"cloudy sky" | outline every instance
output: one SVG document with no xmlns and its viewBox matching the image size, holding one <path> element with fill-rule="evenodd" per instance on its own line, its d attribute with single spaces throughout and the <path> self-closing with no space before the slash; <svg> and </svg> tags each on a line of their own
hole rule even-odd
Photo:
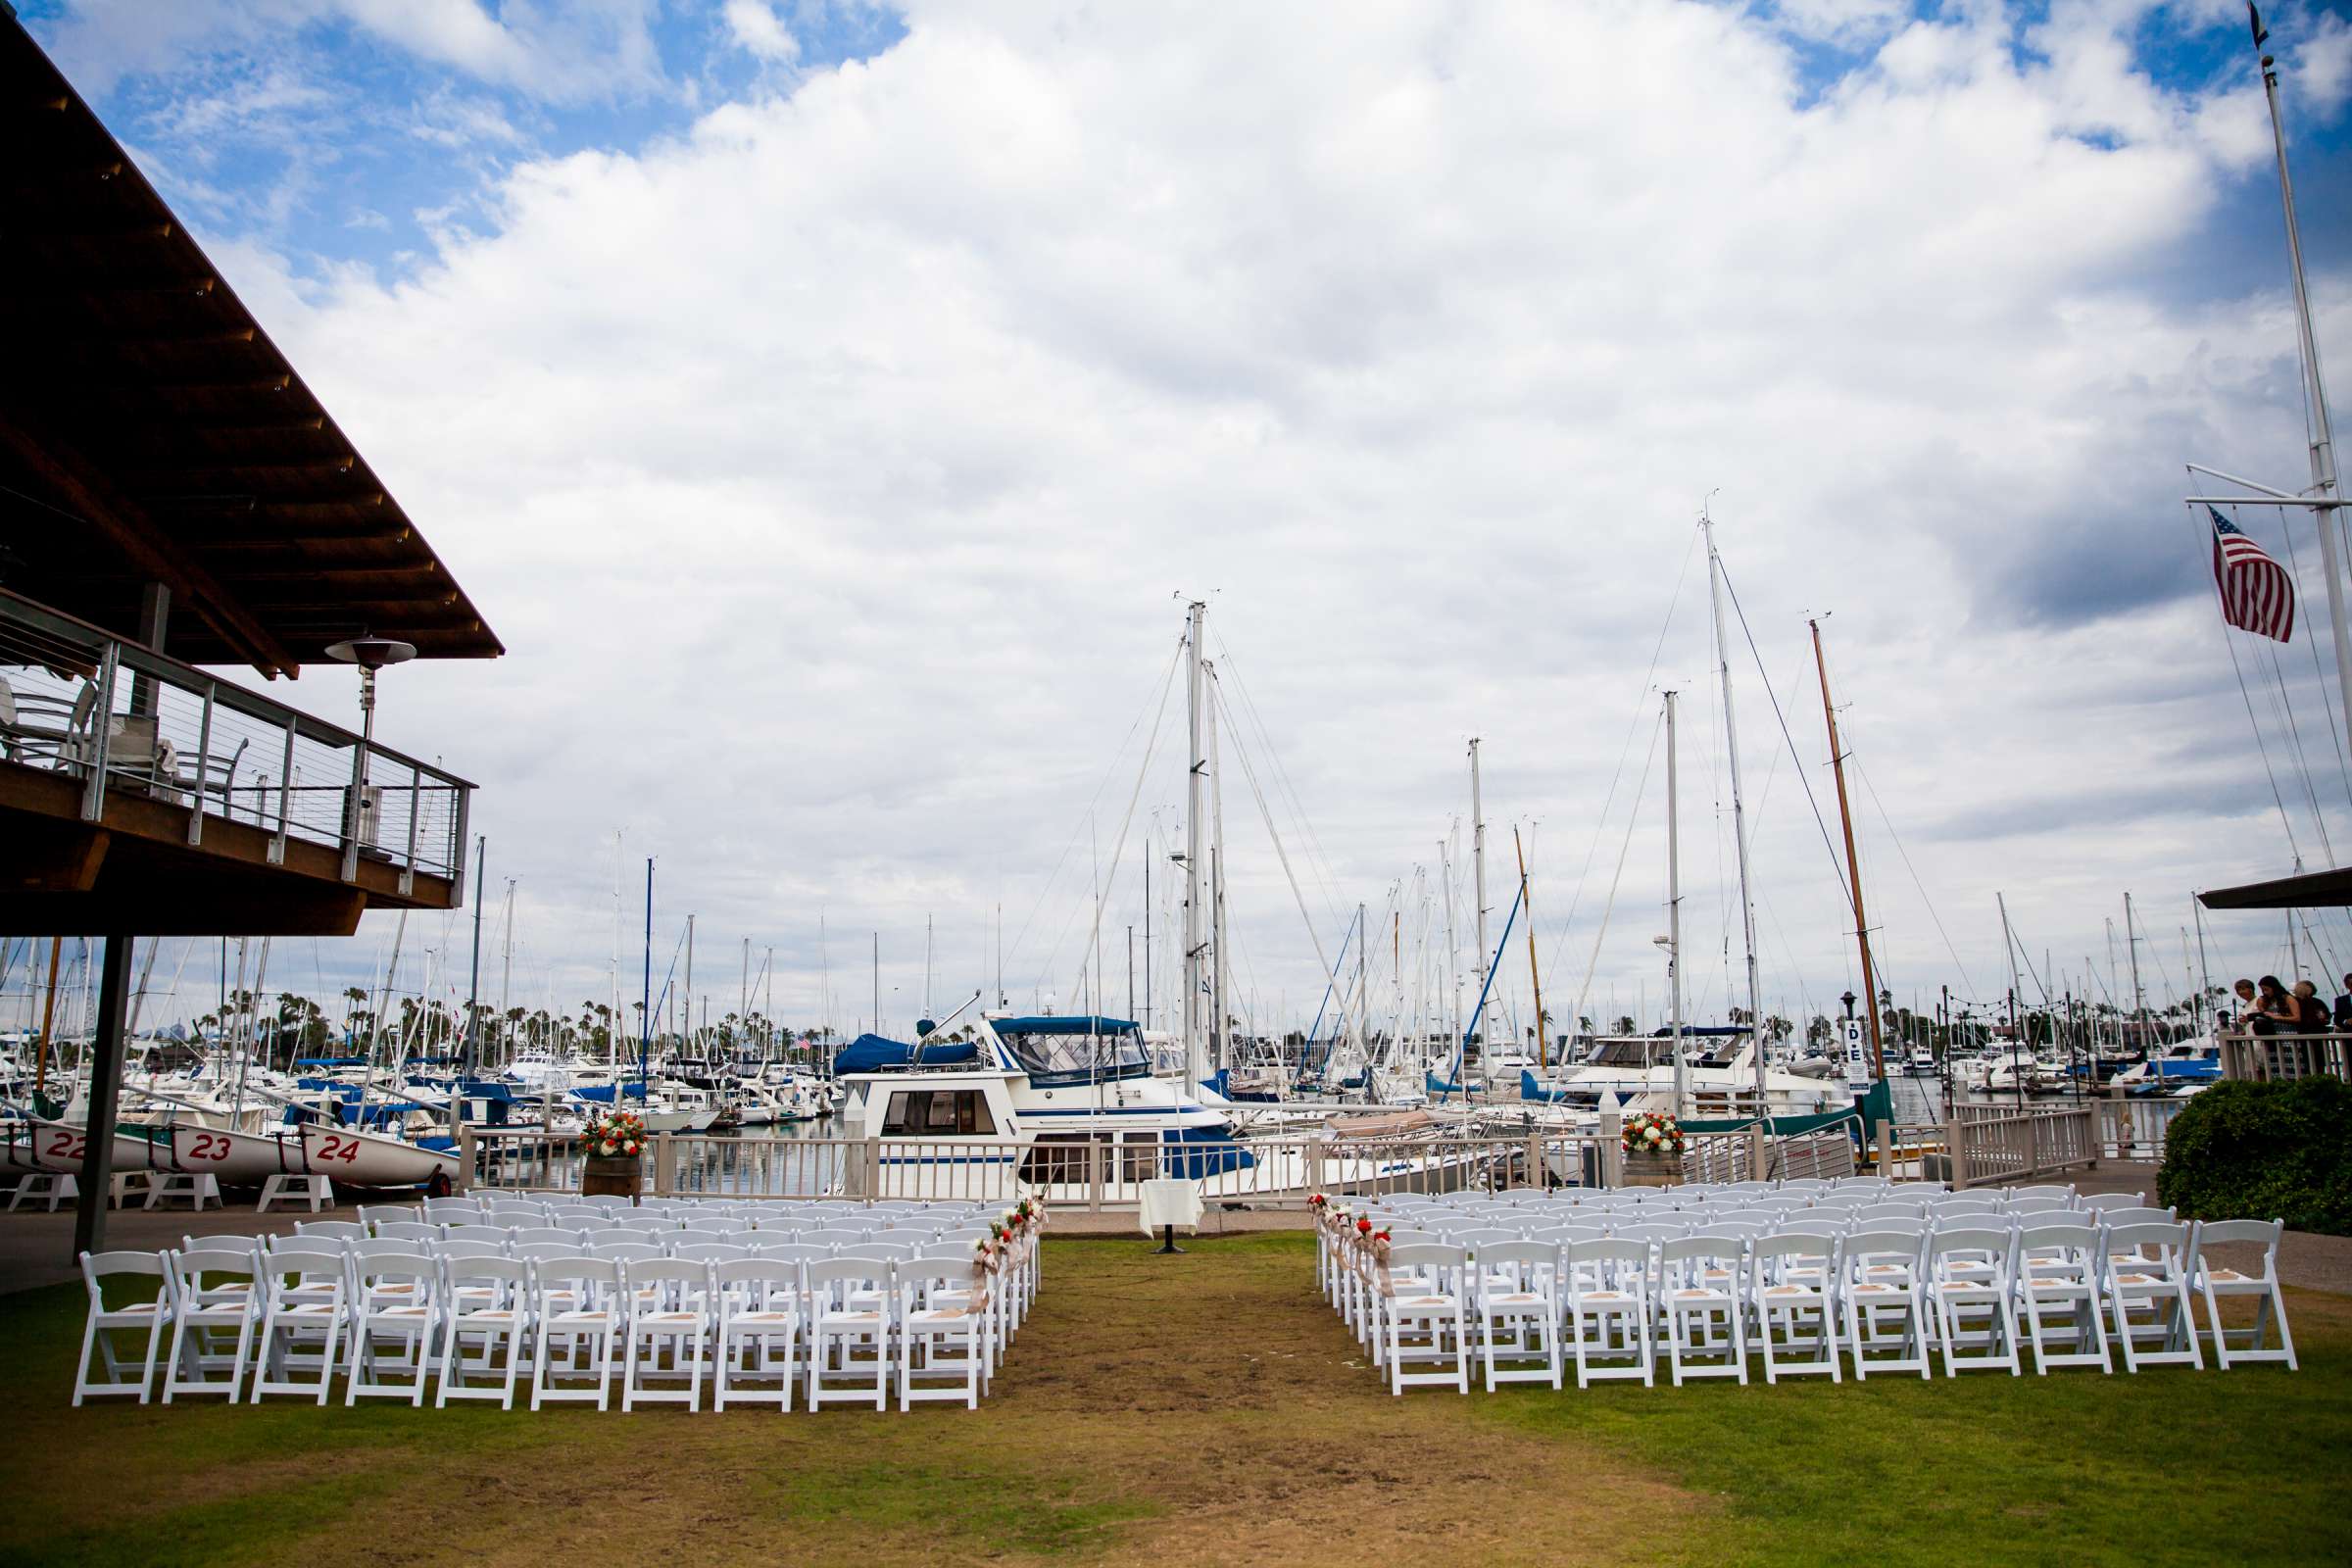
<svg viewBox="0 0 2352 1568">
<path fill-rule="evenodd" d="M 788 1020 L 870 1023 L 875 932 L 884 1022 L 903 1031 L 923 1001 L 925 918 L 936 927 L 935 1006 L 993 981 L 1000 906 L 1007 990 L 1076 1007 L 1100 878 L 1105 1008 L 1126 1005 L 1124 948 L 1151 855 L 1164 1004 L 1169 838 L 1181 834 L 1183 691 L 1166 686 L 1187 595 L 1206 598 L 1223 693 L 1235 992 L 1261 1024 L 1311 1016 L 1359 901 L 1372 911 L 1375 997 L 1443 970 L 1446 877 L 1469 968 L 1466 739 L 1483 735 L 1493 943 L 1515 891 L 1512 827 L 1530 847 L 1546 999 L 1555 1013 L 1660 1012 L 1665 853 L 1661 691 L 1681 689 L 1681 813 L 1691 1010 L 1720 1018 L 1738 951 L 1722 721 L 1694 518 L 1709 504 L 1743 621 L 1731 636 L 1768 1007 L 1820 1010 L 1858 979 L 1829 834 L 1837 827 L 1805 619 L 1825 620 L 1886 983 L 1902 999 L 1993 1001 L 2007 983 L 1997 891 L 2043 984 L 2099 991 L 2127 889 L 2142 916 L 2149 991 L 2181 989 L 2190 893 L 2352 852 L 2352 781 L 2307 632 L 2326 627 L 2309 522 L 2292 539 L 2310 602 L 2295 646 L 2224 641 L 2182 464 L 2304 484 L 2304 425 L 2269 131 L 2240 9 L 2230 0 L 1305 5 L 1160 6 L 806 0 L 17 0 L 27 24 L 175 205 L 491 617 L 506 660 L 401 668 L 386 683 L 383 735 L 479 780 L 494 919 L 514 877 L 514 1001 L 570 1004 L 610 991 L 617 858 L 624 991 L 639 983 L 644 858 L 658 859 L 657 988 L 689 909 L 699 913 L 697 989 L 729 1009 L 746 937 Z M 2323 6 L 2274 11 L 2325 352 L 2352 366 L 2352 26 Z M 273 985 L 335 982 L 382 961 L 388 920 L 349 942 L 280 950 Z M 2215 975 L 2284 967 L 2283 921 L 2218 918 L 2206 933 Z M 458 983 L 462 923 L 413 925 L 403 986 Z M 298 696 L 329 717 L 353 706 L 345 672 L 313 671 Z M 2340 972 L 2352 930 L 2334 915 L 2312 936 Z M 1505 1004 L 1525 1017 L 1525 949 L 1514 931 Z M 2246 512 L 2247 528 L 2284 559 L 2277 517 Z"/>
</svg>

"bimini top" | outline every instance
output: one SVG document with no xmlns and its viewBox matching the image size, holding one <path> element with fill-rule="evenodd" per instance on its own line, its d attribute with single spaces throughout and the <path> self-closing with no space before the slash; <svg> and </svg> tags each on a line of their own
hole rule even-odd
<svg viewBox="0 0 2352 1568">
<path fill-rule="evenodd" d="M 989 1023 L 1000 1033 L 1016 1033 L 1034 1035 L 1107 1035 L 1136 1031 L 1140 1026 L 1134 1021 L 1096 1015 L 1044 1015 L 1033 1016 L 991 1018 Z"/>
<path fill-rule="evenodd" d="M 836 1054 L 833 1066 L 834 1075 L 878 1072 L 913 1064 L 918 1047 L 869 1033 L 858 1036 Z M 964 1041 L 943 1040 L 920 1045 L 921 1061 L 927 1065 L 944 1065 L 978 1060 L 979 1052 L 974 1044 Z"/>
</svg>

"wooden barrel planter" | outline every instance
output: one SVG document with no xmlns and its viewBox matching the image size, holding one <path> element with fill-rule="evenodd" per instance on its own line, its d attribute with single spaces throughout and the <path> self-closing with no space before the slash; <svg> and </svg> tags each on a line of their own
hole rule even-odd
<svg viewBox="0 0 2352 1568">
<path fill-rule="evenodd" d="M 1652 1152 L 1626 1152 L 1623 1157 L 1623 1185 L 1637 1187 L 1668 1187 L 1680 1185 L 1683 1180 L 1683 1162 L 1682 1155 Z"/>
<path fill-rule="evenodd" d="M 590 1154 L 584 1158 L 580 1189 L 581 1196 L 623 1196 L 635 1200 L 642 1190 L 642 1159 L 640 1155 L 626 1154 L 606 1155 Z"/>
</svg>

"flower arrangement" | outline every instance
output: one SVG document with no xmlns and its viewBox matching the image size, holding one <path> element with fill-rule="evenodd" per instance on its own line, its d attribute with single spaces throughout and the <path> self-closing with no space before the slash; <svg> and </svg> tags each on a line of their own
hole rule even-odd
<svg viewBox="0 0 2352 1568">
<path fill-rule="evenodd" d="M 593 1154 L 612 1156 L 632 1156 L 641 1152 L 646 1137 L 645 1124 L 638 1114 L 617 1108 L 600 1114 L 588 1123 L 584 1131 L 588 1152 Z"/>
<path fill-rule="evenodd" d="M 1307 1201 L 1310 1212 L 1320 1217 L 1329 1204 L 1329 1199 L 1326 1194 L 1316 1193 L 1309 1196 Z"/>
<path fill-rule="evenodd" d="M 1624 1152 L 1630 1153 L 1680 1154 L 1686 1147 L 1686 1137 L 1675 1117 L 1658 1113 L 1642 1112 L 1626 1119 L 1621 1128 L 1621 1144 Z"/>
</svg>

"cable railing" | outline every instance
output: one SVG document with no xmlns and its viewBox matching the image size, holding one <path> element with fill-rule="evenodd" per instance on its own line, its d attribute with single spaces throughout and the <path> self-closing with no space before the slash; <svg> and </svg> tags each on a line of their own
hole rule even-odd
<svg viewBox="0 0 2352 1568">
<path fill-rule="evenodd" d="M 289 842 L 318 845 L 339 852 L 341 880 L 356 881 L 363 860 L 394 866 L 405 895 L 417 872 L 462 885 L 471 784 L 451 774 L 10 592 L 0 589 L 0 762 L 71 778 L 78 786 L 77 814 L 88 823 L 103 819 L 110 796 L 159 803 L 184 811 L 186 843 L 199 848 L 210 823 L 231 823 L 267 834 L 267 858 L 282 864 Z"/>
</svg>

